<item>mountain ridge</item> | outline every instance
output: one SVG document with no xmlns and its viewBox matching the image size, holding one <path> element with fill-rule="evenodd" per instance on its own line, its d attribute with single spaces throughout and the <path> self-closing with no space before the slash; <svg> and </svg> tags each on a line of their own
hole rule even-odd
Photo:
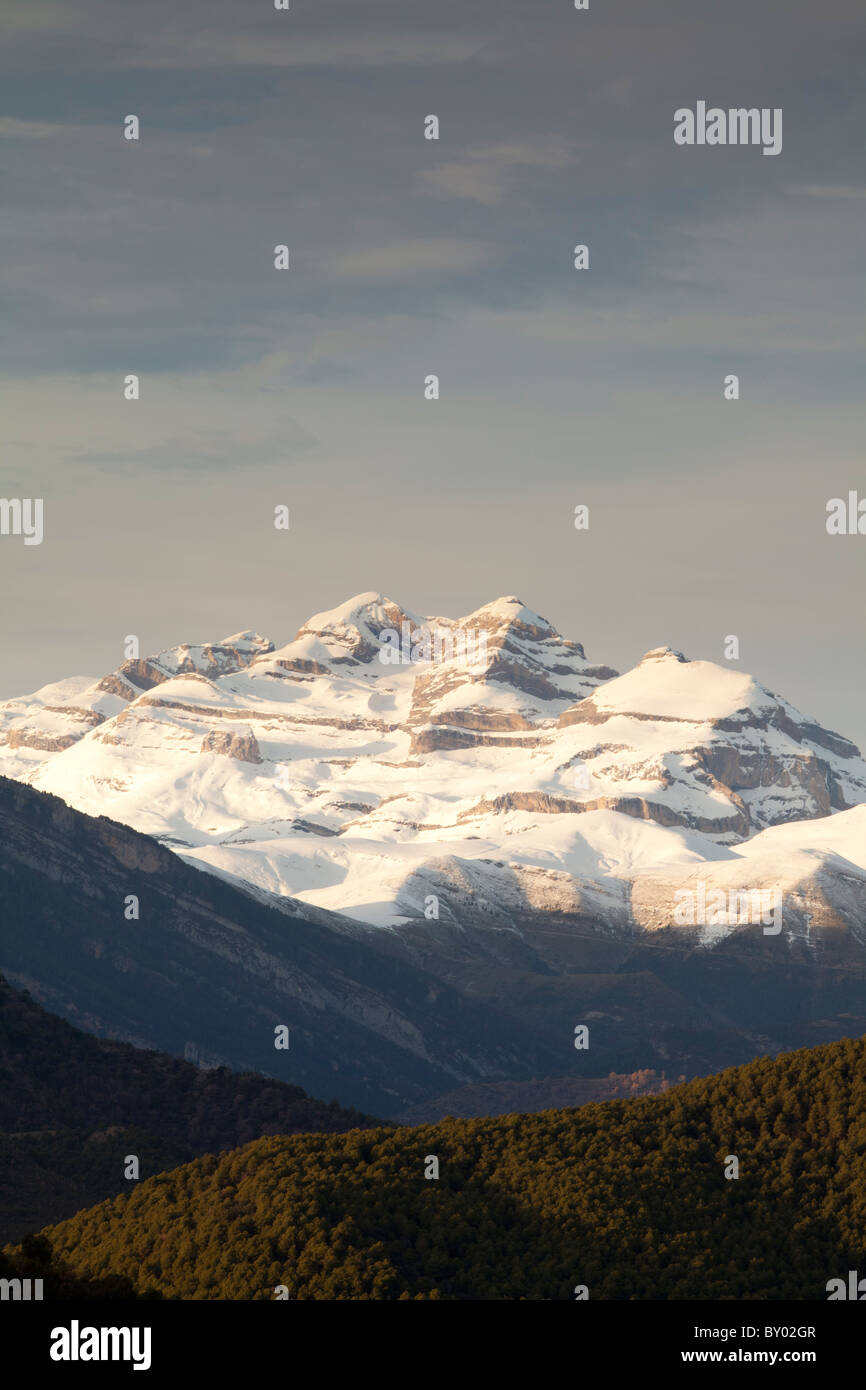
<svg viewBox="0 0 866 1390">
<path fill-rule="evenodd" d="M 514 595 L 497 599 L 461 619 L 423 618 L 372 590 L 308 620 L 283 648 L 251 631 L 210 646 L 178 646 L 86 685 L 79 678 L 0 705 L 0 770 L 92 814 L 106 814 L 158 839 L 199 866 L 280 898 L 292 897 L 376 926 L 398 927 L 423 915 L 431 896 L 454 915 L 449 871 L 438 881 L 434 865 L 474 866 L 498 898 L 516 881 L 533 891 L 543 882 L 543 908 L 568 911 L 576 896 L 593 900 L 596 915 L 636 926 L 643 879 L 666 874 L 670 891 L 698 864 L 711 876 L 718 858 L 744 857 L 740 848 L 777 826 L 849 815 L 866 801 L 866 764 L 853 743 L 821 725 L 738 669 L 689 659 L 668 647 L 653 647 L 624 675 L 588 661 L 582 644 L 565 637 Z M 478 639 L 470 651 L 443 647 L 439 659 L 426 659 L 433 627 L 444 641 L 472 629 Z"/>
</svg>

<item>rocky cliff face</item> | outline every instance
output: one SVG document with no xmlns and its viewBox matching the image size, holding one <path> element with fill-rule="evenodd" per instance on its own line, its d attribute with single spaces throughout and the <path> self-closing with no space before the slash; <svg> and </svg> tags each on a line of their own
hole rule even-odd
<svg viewBox="0 0 866 1390">
<path fill-rule="evenodd" d="M 263 761 L 257 740 L 251 730 L 237 731 L 227 731 L 219 729 L 209 731 L 204 737 L 201 748 L 202 753 L 218 753 L 244 763 L 259 764 Z"/>
</svg>

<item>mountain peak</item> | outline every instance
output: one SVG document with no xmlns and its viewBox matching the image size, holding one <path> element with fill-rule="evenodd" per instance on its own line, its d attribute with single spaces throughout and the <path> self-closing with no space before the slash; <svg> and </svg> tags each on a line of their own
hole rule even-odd
<svg viewBox="0 0 866 1390">
<path fill-rule="evenodd" d="M 424 621 L 379 591 L 364 591 L 335 607 L 312 615 L 298 630 L 294 640 L 265 658 L 283 668 L 322 674 L 335 665 L 370 665 L 381 652 L 381 634 L 386 631 L 401 632 L 404 622 L 415 628 Z"/>
<path fill-rule="evenodd" d="M 258 652 L 266 652 L 273 649 L 273 643 L 267 638 L 252 630 L 246 630 L 223 638 L 218 645 L 222 647 L 232 648 L 243 651 L 248 650 L 254 650 Z"/>
<path fill-rule="evenodd" d="M 522 630 L 528 634 L 534 634 L 546 636 L 557 635 L 555 628 L 544 618 L 524 604 L 519 597 L 512 595 L 499 597 L 485 604 L 460 620 L 460 625 L 464 627 L 474 626 L 487 628 L 512 627 Z"/>
<path fill-rule="evenodd" d="M 302 625 L 297 634 L 297 639 L 308 633 L 318 634 L 342 630 L 352 626 L 391 626 L 393 619 L 411 615 L 392 599 L 378 591 L 365 591 L 354 596 L 331 609 L 314 614 Z"/>
<path fill-rule="evenodd" d="M 641 659 L 640 666 L 649 661 L 664 660 L 670 660 L 684 664 L 689 664 L 689 658 L 679 651 L 668 646 L 660 646 L 647 651 Z"/>
</svg>

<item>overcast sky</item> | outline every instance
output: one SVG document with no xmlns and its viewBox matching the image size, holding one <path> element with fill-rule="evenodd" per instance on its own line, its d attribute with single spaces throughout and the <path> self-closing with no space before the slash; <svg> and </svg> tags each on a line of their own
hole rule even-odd
<svg viewBox="0 0 866 1390">
<path fill-rule="evenodd" d="M 0 698 L 70 674 L 102 674 L 123 660 L 123 636 L 136 632 L 144 652 L 255 628 L 283 644 L 309 614 L 376 588 L 419 613 L 460 615 L 501 594 L 517 594 L 600 660 L 625 670 L 656 644 L 722 662 L 725 636 L 739 635 L 742 667 L 807 712 L 863 744 L 865 536 L 827 536 L 827 499 L 866 491 L 863 440 L 866 17 L 861 0 L 742 0 L 710 7 L 691 0 L 596 0 L 582 13 L 567 0 L 296 0 L 282 13 L 265 0 L 38 0 L 3 0 L 0 34 L 0 175 L 3 189 L 0 497 L 44 497 L 44 544 L 0 536 Z M 783 152 L 766 158 L 759 147 L 676 147 L 673 111 L 697 104 L 783 108 Z M 291 507 L 291 531 L 274 531 L 273 506 Z M 141 375 L 141 400 L 123 400 L 126 374 Z M 291 270 L 273 269 L 275 244 L 290 245 Z M 740 401 L 723 400 L 726 374 L 740 376 Z M 573 269 L 574 244 L 590 246 L 590 269 Z M 590 530 L 574 530 L 574 505 L 590 507 Z M 441 399 L 424 400 L 424 377 L 440 376 Z M 127 114 L 140 117 L 140 141 L 122 138 Z M 426 115 L 439 116 L 440 140 L 424 140 Z"/>
</svg>

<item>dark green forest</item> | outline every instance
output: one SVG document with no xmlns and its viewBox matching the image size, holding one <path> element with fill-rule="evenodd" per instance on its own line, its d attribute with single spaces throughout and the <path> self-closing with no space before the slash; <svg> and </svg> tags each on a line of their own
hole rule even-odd
<svg viewBox="0 0 866 1390">
<path fill-rule="evenodd" d="M 227 1069 L 205 1070 L 161 1053 L 93 1037 L 48 1012 L 0 978 L 0 1240 L 11 1240 L 127 1188 L 123 1172 L 125 1154 L 138 1155 L 142 1177 L 166 1170 L 205 1152 L 232 1149 L 260 1135 L 316 1131 L 335 1132 L 378 1122 L 361 1112 L 311 1099 L 301 1088 L 251 1073 L 233 1073 Z"/>
<path fill-rule="evenodd" d="M 586 1285 L 590 1299 L 826 1299 L 826 1281 L 866 1267 L 866 1039 L 848 1040 L 761 1060 L 674 1088 L 664 1095 L 590 1104 L 574 1109 L 473 1120 L 446 1120 L 434 1126 L 259 1139 L 231 1153 L 200 1158 L 46 1231 L 57 1257 L 83 1279 L 129 1279 L 140 1294 L 150 1287 L 173 1299 L 272 1299 L 277 1285 L 285 1285 L 292 1299 L 574 1299 L 576 1285 Z M 424 1178 L 428 1155 L 439 1158 L 439 1179 Z M 724 1177 L 729 1155 L 739 1158 L 739 1178 Z"/>
<path fill-rule="evenodd" d="M 153 1289 L 136 1289 L 128 1278 L 115 1276 L 92 1280 L 76 1276 L 69 1267 L 56 1259 L 50 1243 L 45 1236 L 31 1234 L 24 1238 L 17 1250 L 0 1252 L 0 1279 L 42 1280 L 42 1299 L 48 1301 L 111 1300 L 160 1299 L 161 1295 Z M 31 1288 L 31 1297 L 36 1298 L 35 1289 Z"/>
</svg>

